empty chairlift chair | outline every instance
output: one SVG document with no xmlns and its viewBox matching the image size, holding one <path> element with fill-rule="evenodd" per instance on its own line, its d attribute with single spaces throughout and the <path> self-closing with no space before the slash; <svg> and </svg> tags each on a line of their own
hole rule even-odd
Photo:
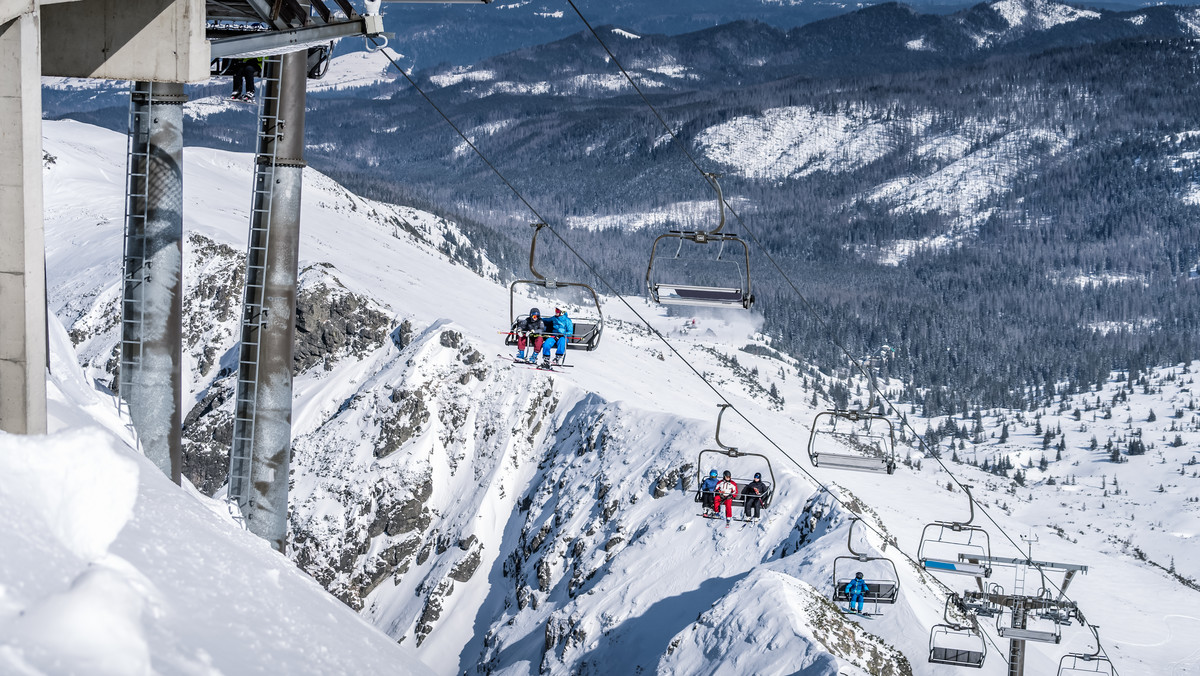
<svg viewBox="0 0 1200 676">
<path fill-rule="evenodd" d="M 958 595 L 952 595 L 947 599 L 943 622 L 932 627 L 929 642 L 929 663 L 972 668 L 981 668 L 986 658 L 986 641 L 975 617 L 968 614 L 966 624 L 957 622 L 950 617 L 950 604 L 959 600 Z M 959 611 L 964 610 L 959 602 Z"/>
<path fill-rule="evenodd" d="M 744 508 L 745 504 L 744 486 L 752 481 L 753 472 L 745 472 L 741 458 L 757 458 L 755 465 L 766 470 L 763 481 L 767 486 L 767 493 L 761 497 L 761 509 L 767 510 L 776 491 L 776 482 L 770 462 L 765 455 L 740 451 L 736 448 L 723 444 L 720 439 L 721 420 L 726 410 L 730 408 L 730 404 L 719 404 L 720 410 L 716 427 L 715 438 L 718 449 L 702 449 L 697 458 L 697 486 L 694 500 L 698 503 L 711 505 L 713 500 L 712 494 L 703 492 L 700 486 L 708 471 L 704 462 L 707 454 L 720 455 L 737 460 L 740 467 L 730 470 L 734 481 L 738 484 L 739 494 L 733 501 L 734 507 Z"/>
<path fill-rule="evenodd" d="M 682 305 L 750 308 L 755 300 L 751 292 L 748 247 L 736 234 L 722 232 L 725 222 L 725 202 L 715 174 L 705 174 L 716 192 L 720 217 L 718 226 L 710 231 L 671 230 L 655 239 L 647 269 L 646 282 L 651 300 L 656 303 Z M 717 243 L 717 257 L 693 258 L 683 256 L 685 248 L 692 249 L 694 245 L 706 245 Z M 658 246 L 670 240 L 676 240 L 676 251 L 672 257 L 660 256 Z M 725 253 L 727 244 L 734 251 L 730 254 Z"/>
<path fill-rule="evenodd" d="M 1061 658 L 1059 663 L 1058 676 L 1113 676 L 1115 672 L 1114 666 L 1109 658 L 1102 653 L 1099 640 L 1097 627 L 1086 623 L 1081 614 L 1080 621 L 1091 630 L 1096 641 L 1096 650 L 1091 653 L 1069 653 Z"/>
<path fill-rule="evenodd" d="M 812 425 L 807 449 L 810 460 L 814 467 L 894 474 L 896 466 L 894 428 L 888 417 L 861 410 L 830 410 L 817 413 Z"/>
<path fill-rule="evenodd" d="M 881 556 L 872 556 L 855 550 L 853 544 L 854 525 L 860 522 L 859 517 L 854 517 L 848 530 L 847 545 L 851 555 L 834 558 L 833 573 L 834 588 L 832 598 L 835 603 L 848 603 L 850 599 L 846 593 L 846 588 L 853 578 L 856 572 L 863 572 L 867 590 L 863 600 L 867 603 L 882 604 L 893 604 L 897 601 L 900 587 L 897 569 L 889 558 Z"/>
<path fill-rule="evenodd" d="M 918 562 L 928 571 L 968 575 L 979 578 L 991 577 L 991 562 L 990 537 L 985 529 L 970 524 L 973 520 L 973 500 L 968 487 L 964 487 L 970 509 L 970 518 L 965 522 L 951 522 L 937 521 L 924 526 L 918 553 Z"/>
<path fill-rule="evenodd" d="M 574 288 L 583 290 L 585 299 L 590 300 L 594 308 L 594 314 L 587 312 L 577 317 L 571 314 L 573 326 L 573 335 L 567 337 L 567 347 L 593 351 L 599 344 L 603 328 L 603 316 L 598 296 L 592 287 L 582 282 L 565 282 L 548 279 L 536 270 L 534 264 L 537 238 L 542 228 L 547 226 L 543 223 L 533 223 L 535 229 L 530 248 L 529 268 L 535 279 L 517 280 L 510 284 L 510 329 L 505 339 L 505 345 L 516 345 L 517 338 L 511 329 L 516 327 L 518 321 L 524 319 L 526 315 L 517 315 L 515 305 L 516 293 L 518 286 L 535 286 L 551 291 L 561 288 Z"/>
</svg>

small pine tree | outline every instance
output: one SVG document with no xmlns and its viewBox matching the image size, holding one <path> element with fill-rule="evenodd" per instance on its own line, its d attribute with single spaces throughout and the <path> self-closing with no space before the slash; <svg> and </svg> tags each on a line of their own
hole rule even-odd
<svg viewBox="0 0 1200 676">
<path fill-rule="evenodd" d="M 1150 411 L 1147 418 L 1147 422 L 1155 422 L 1157 419 L 1156 415 L 1153 410 L 1150 410 Z"/>
<path fill-rule="evenodd" d="M 1008 425 L 1006 423 L 1002 425 L 1002 429 L 998 441 L 1003 444 L 1007 442 L 1009 437 Z"/>
<path fill-rule="evenodd" d="M 1049 462 L 1043 453 L 1040 460 L 1038 466 L 1040 471 L 1046 471 L 1048 467 Z"/>
</svg>

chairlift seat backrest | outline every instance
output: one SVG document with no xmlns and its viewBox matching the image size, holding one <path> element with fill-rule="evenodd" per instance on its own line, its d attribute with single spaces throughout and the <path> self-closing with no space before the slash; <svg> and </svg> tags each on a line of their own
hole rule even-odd
<svg viewBox="0 0 1200 676">
<path fill-rule="evenodd" d="M 866 602 L 885 604 L 891 604 L 896 602 L 898 598 L 899 586 L 895 581 L 866 580 L 867 590 L 863 597 Z M 849 602 L 849 596 L 846 592 L 846 586 L 852 581 L 849 579 L 840 579 L 835 582 L 834 602 Z"/>
<path fill-rule="evenodd" d="M 984 653 L 977 651 L 938 647 L 930 648 L 929 663 L 943 664 L 962 667 L 981 668 L 984 661 Z"/>
<path fill-rule="evenodd" d="M 848 470 L 890 474 L 894 473 L 895 467 L 887 458 L 828 453 L 817 453 L 812 456 L 814 466 L 832 469 L 844 469 Z"/>
<path fill-rule="evenodd" d="M 1061 640 L 1061 635 L 1055 631 L 1047 631 L 1035 630 L 1024 628 L 1016 628 L 1000 626 L 996 629 L 999 636 L 1013 640 L 1021 640 L 1048 643 L 1059 643 Z"/>
<path fill-rule="evenodd" d="M 743 289 L 726 287 L 712 287 L 664 283 L 653 283 L 651 287 L 651 296 L 655 303 L 666 304 L 700 306 L 736 306 L 749 309 L 753 301 L 753 297 L 748 295 Z"/>
</svg>

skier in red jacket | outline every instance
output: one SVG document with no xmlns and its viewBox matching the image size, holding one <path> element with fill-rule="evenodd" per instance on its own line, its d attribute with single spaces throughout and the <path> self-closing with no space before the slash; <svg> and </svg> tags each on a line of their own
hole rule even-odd
<svg viewBox="0 0 1200 676">
<path fill-rule="evenodd" d="M 714 510 L 718 519 L 722 501 L 725 505 L 727 526 L 731 519 L 733 499 L 737 497 L 738 493 L 738 488 L 736 483 L 732 480 L 730 471 L 725 470 L 721 481 L 715 487 Z"/>
</svg>

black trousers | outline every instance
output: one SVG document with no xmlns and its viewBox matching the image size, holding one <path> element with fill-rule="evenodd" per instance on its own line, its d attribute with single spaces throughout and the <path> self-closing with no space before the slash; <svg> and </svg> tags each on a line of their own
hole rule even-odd
<svg viewBox="0 0 1200 676">
<path fill-rule="evenodd" d="M 254 81 L 259 72 L 258 66 L 247 63 L 236 66 L 233 72 L 233 95 L 240 95 L 241 93 L 252 94 L 255 92 L 255 85 Z"/>
<path fill-rule="evenodd" d="M 745 518 L 760 518 L 761 497 L 757 496 L 745 496 L 744 512 Z M 753 516 L 751 513 L 753 510 Z"/>
</svg>

